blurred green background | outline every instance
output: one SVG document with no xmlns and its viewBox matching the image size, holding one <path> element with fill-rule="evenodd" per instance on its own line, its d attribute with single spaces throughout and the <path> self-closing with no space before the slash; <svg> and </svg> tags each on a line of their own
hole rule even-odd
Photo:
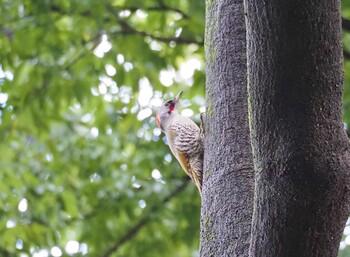
<svg viewBox="0 0 350 257">
<path fill-rule="evenodd" d="M 198 122 L 205 105 L 204 47 L 205 1 L 167 0 L 105 0 L 101 1 L 85 0 L 2 0 L 0 7 L 0 180 L 0 256 L 32 256 L 36 257 L 59 256 L 171 257 L 198 256 L 200 204 L 200 197 L 194 185 L 190 183 L 164 143 L 164 138 L 155 124 L 154 113 L 164 100 L 183 90 L 182 112 Z M 346 59 L 345 67 L 344 120 L 350 123 L 350 59 Z M 350 225 L 345 231 L 340 256 L 350 256 Z M 350 19 L 350 1 L 343 0 L 343 17 Z M 350 31 L 344 31 L 344 48 L 350 53 Z"/>
</svg>

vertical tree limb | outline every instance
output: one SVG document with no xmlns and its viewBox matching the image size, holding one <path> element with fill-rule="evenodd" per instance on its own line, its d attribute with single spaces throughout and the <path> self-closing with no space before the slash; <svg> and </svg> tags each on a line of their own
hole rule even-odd
<svg viewBox="0 0 350 257">
<path fill-rule="evenodd" d="M 228 1 L 224 0 L 207 1 L 206 34 L 206 39 L 207 108 L 205 120 L 206 141 L 205 145 L 204 176 L 201 221 L 201 237 L 200 256 L 206 257 L 211 256 L 236 256 L 243 257 L 248 255 L 253 196 L 253 169 L 248 124 L 246 76 L 246 40 L 243 7 L 243 0 Z"/>
<path fill-rule="evenodd" d="M 343 228 L 349 212 L 349 175 L 350 167 L 349 144 L 343 128 L 341 95 L 343 83 L 340 4 L 338 0 L 303 1 L 275 0 L 269 1 L 245 0 L 245 7 L 247 24 L 248 80 L 252 143 L 256 173 L 255 205 L 252 232 L 251 256 L 311 257 L 316 256 L 336 257 Z"/>
</svg>

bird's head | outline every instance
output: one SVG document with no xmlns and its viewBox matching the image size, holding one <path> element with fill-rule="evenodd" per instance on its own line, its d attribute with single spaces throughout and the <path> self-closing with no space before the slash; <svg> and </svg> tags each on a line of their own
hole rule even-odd
<svg viewBox="0 0 350 257">
<path fill-rule="evenodd" d="M 171 118 L 174 114 L 175 113 L 177 113 L 177 109 L 180 97 L 183 91 L 180 91 L 173 99 L 169 100 L 162 104 L 162 105 L 159 109 L 156 115 L 156 121 L 159 128 L 163 131 L 164 131 L 166 125 Z"/>
</svg>

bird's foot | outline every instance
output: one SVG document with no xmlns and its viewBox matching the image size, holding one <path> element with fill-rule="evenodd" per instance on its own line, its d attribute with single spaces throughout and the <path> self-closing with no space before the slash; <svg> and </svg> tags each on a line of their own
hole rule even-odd
<svg viewBox="0 0 350 257">
<path fill-rule="evenodd" d="M 200 134 L 204 136 L 205 132 L 205 126 L 204 119 L 206 118 L 202 117 L 205 115 L 205 112 L 202 112 L 200 115 L 200 121 L 201 119 L 200 128 Z"/>
</svg>

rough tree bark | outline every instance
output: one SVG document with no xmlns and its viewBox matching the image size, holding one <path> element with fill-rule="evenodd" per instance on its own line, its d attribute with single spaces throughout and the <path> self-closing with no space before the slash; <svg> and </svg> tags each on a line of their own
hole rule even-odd
<svg viewBox="0 0 350 257">
<path fill-rule="evenodd" d="M 269 1 L 245 0 L 245 8 L 247 20 L 248 83 L 251 131 L 256 181 L 255 198 L 252 231 L 251 256 L 293 256 L 304 257 L 325 256 L 330 257 L 337 256 L 341 235 L 349 212 L 349 143 L 343 128 L 341 99 L 342 91 L 342 58 L 340 4 L 338 0 L 305 1 L 301 0 L 273 0 Z"/>
<path fill-rule="evenodd" d="M 252 157 L 249 136 L 246 78 L 246 54 L 245 25 L 243 9 L 243 0 L 216 0 L 207 2 L 206 46 L 207 108 L 205 121 L 206 133 L 204 164 L 204 176 L 201 219 L 201 235 L 200 256 L 206 257 L 215 256 L 236 256 L 243 257 L 248 256 L 251 222 L 253 206 L 253 189 L 254 185 Z"/>
</svg>

